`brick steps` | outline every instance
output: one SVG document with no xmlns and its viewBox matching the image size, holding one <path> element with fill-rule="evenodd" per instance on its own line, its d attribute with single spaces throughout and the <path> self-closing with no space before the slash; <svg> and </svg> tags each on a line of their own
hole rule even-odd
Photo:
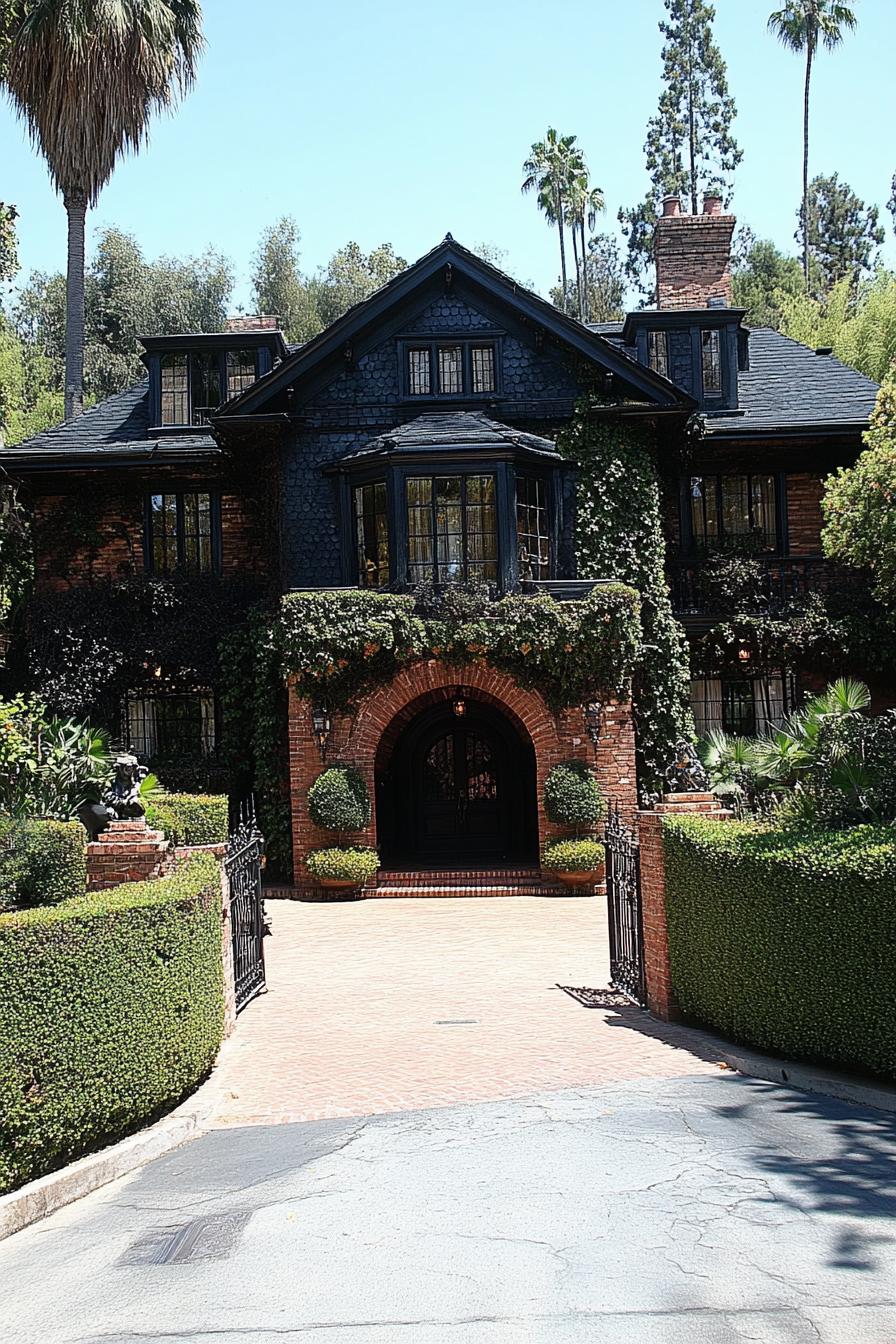
<svg viewBox="0 0 896 1344">
<path fill-rule="evenodd" d="M 507 869 L 397 871 L 383 870 L 364 892 L 365 898 L 392 899 L 396 898 L 509 897 L 531 895 L 567 895 L 568 889 L 544 879 L 536 866 Z"/>
</svg>

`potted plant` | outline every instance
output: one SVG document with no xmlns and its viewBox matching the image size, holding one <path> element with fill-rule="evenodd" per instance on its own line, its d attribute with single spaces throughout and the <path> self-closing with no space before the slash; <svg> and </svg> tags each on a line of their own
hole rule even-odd
<svg viewBox="0 0 896 1344">
<path fill-rule="evenodd" d="M 542 867 L 563 883 L 570 886 L 593 885 L 605 879 L 605 850 L 603 844 L 595 839 L 586 837 L 556 841 L 546 847 L 542 857 Z"/>
<path fill-rule="evenodd" d="M 353 766 L 335 766 L 323 771 L 309 788 L 308 809 L 312 821 L 322 829 L 337 833 L 338 844 L 310 852 L 306 861 L 309 873 L 324 888 L 358 889 L 374 875 L 379 865 L 378 854 L 370 847 L 343 844 L 345 834 L 363 830 L 370 823 L 371 809 L 368 789 L 363 775 Z"/>
<path fill-rule="evenodd" d="M 573 886 L 593 885 L 605 877 L 605 853 L 603 845 L 595 839 L 594 832 L 604 812 L 604 804 L 598 783 L 592 771 L 584 761 L 571 760 L 554 767 L 545 781 L 544 794 L 545 813 L 551 822 L 574 830 L 572 837 L 554 842 L 545 847 L 541 865 L 563 883 Z"/>
</svg>

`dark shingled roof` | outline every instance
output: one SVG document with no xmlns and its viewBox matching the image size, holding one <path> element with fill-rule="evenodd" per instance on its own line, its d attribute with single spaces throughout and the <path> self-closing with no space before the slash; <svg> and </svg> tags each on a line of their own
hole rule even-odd
<svg viewBox="0 0 896 1344">
<path fill-rule="evenodd" d="M 706 416 L 707 432 L 712 433 L 723 431 L 748 432 L 780 429 L 793 431 L 803 426 L 850 426 L 866 423 L 874 407 L 878 384 L 830 355 L 819 355 L 813 350 L 769 328 L 753 328 L 749 334 L 749 368 L 738 373 L 738 411 Z"/>
<path fill-rule="evenodd" d="M 149 428 L 148 380 L 144 380 L 133 387 L 106 399 L 74 419 L 46 430 L 0 453 L 0 462 L 7 461 L 11 464 L 18 458 L 46 453 L 50 455 L 67 454 L 115 455 L 125 452 L 142 452 L 148 454 L 156 450 L 183 450 L 187 448 L 217 448 L 214 439 L 207 433 L 147 437 Z"/>
<path fill-rule="evenodd" d="M 511 449 L 558 457 L 555 442 L 488 419 L 484 414 L 476 412 L 432 412 L 418 417 L 370 440 L 363 447 L 340 458 L 342 462 L 394 453 L 418 453 L 448 448 L 481 449 L 504 452 Z"/>
</svg>

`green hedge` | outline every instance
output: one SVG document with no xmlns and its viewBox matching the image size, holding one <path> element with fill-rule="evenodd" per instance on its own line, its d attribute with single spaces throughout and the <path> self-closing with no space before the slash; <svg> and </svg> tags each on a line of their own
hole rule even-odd
<svg viewBox="0 0 896 1344">
<path fill-rule="evenodd" d="M 0 911 L 40 905 L 51 905 L 83 895 L 86 888 L 86 833 L 80 823 L 33 819 L 21 820 L 0 817 Z"/>
<path fill-rule="evenodd" d="M 371 806 L 366 782 L 360 772 L 354 767 L 336 766 L 323 771 L 312 784 L 308 792 L 308 808 L 311 819 L 319 827 L 341 833 L 359 831 L 368 825 L 371 815 Z"/>
<path fill-rule="evenodd" d="M 666 895 L 673 989 L 684 1013 L 740 1041 L 780 1053 L 896 1076 L 896 1032 L 893 1028 L 893 1004 L 896 999 L 896 828 L 865 825 L 835 832 L 794 833 L 768 830 L 758 825 L 678 817 L 665 822 Z"/>
<path fill-rule="evenodd" d="M 228 800 L 226 795 L 208 795 L 185 793 L 163 793 L 147 807 L 147 821 L 153 828 L 162 830 L 175 846 L 224 843 L 228 833 Z"/>
<path fill-rule="evenodd" d="M 165 879 L 130 884 L 54 906 L 0 915 L 0 1193 L 133 1131 L 184 1099 L 208 1072 L 222 1043 L 223 993 L 219 865 L 213 857 L 200 854 Z"/>
</svg>

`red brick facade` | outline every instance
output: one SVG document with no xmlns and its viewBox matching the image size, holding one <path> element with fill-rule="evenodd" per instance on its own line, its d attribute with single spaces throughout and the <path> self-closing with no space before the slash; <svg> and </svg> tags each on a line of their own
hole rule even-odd
<svg viewBox="0 0 896 1344">
<path fill-rule="evenodd" d="M 736 221 L 735 216 L 723 214 L 712 205 L 716 198 L 707 198 L 702 214 L 681 214 L 677 202 L 664 207 L 668 211 L 657 222 L 654 244 L 657 274 L 657 306 L 662 309 L 687 309 L 707 307 L 710 299 L 721 296 L 728 307 L 732 302 L 732 284 L 730 264 L 731 242 Z"/>
<path fill-rule="evenodd" d="M 787 507 L 789 552 L 794 555 L 821 555 L 822 503 L 824 477 L 818 473 L 787 474 Z"/>
<path fill-rule="evenodd" d="M 377 846 L 376 775 L 386 764 L 401 730 L 425 707 L 448 699 L 459 684 L 468 696 L 499 710 L 534 747 L 540 846 L 564 833 L 545 819 L 540 803 L 545 778 L 553 766 L 569 758 L 587 761 L 594 769 L 605 798 L 618 804 L 628 820 L 633 818 L 636 801 L 634 730 L 629 702 L 611 701 L 604 705 L 599 741 L 595 747 L 586 728 L 583 708 L 577 707 L 554 714 L 538 693 L 521 688 L 507 675 L 487 667 L 452 666 L 433 659 L 416 663 L 364 698 L 352 715 L 335 715 L 323 763 L 312 730 L 311 705 L 289 688 L 289 742 L 294 860 L 297 884 L 309 884 L 303 861 L 309 850 L 334 843 L 332 835 L 317 828 L 308 816 L 307 790 L 325 766 L 348 762 L 363 772 L 373 803 L 373 816 L 367 830 L 350 838 L 355 843 Z"/>
</svg>

